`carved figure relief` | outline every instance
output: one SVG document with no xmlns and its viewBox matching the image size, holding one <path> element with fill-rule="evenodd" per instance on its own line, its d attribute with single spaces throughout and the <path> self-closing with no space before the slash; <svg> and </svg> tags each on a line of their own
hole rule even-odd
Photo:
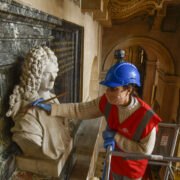
<svg viewBox="0 0 180 180">
<path fill-rule="evenodd" d="M 14 127 L 10 130 L 13 134 L 13 139 L 19 146 L 22 150 L 24 154 L 32 157 L 44 159 L 58 159 L 65 151 L 69 144 L 71 138 L 69 132 L 67 128 L 59 118 L 50 116 L 44 111 L 38 108 L 31 109 L 25 114 L 27 108 L 30 103 L 39 98 L 49 99 L 55 95 L 50 92 L 53 88 L 55 79 L 57 75 L 58 70 L 58 66 L 57 59 L 53 52 L 47 47 L 43 47 L 39 46 L 34 48 L 30 50 L 25 59 L 24 63 L 22 67 L 22 74 L 20 78 L 20 84 L 14 87 L 13 93 L 10 97 L 10 107 L 6 115 L 10 117 L 11 116 L 14 122 Z M 51 103 L 59 103 L 57 99 L 51 101 Z"/>
</svg>

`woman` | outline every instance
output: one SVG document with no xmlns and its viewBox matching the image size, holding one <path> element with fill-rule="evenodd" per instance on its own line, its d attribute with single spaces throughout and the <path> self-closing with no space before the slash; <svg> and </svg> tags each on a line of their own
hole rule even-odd
<svg viewBox="0 0 180 180">
<path fill-rule="evenodd" d="M 47 113 L 42 110 L 38 109 L 31 109 L 26 113 L 29 104 L 33 101 L 38 98 L 43 98 L 48 99 L 55 96 L 49 91 L 53 89 L 55 79 L 57 75 L 58 70 L 58 66 L 57 59 L 53 52 L 47 47 L 43 47 L 39 46 L 31 49 L 26 58 L 22 67 L 22 75 L 20 79 L 20 84 L 14 88 L 13 93 L 10 97 L 10 107 L 6 115 L 9 117 L 11 116 L 15 124 L 11 131 L 13 134 L 13 139 L 20 147 L 24 154 L 33 157 L 47 159 L 59 159 L 65 151 L 68 146 L 71 139 L 67 128 L 64 126 L 62 118 L 52 117 L 50 118 Z M 58 100 L 56 99 L 50 102 L 58 104 Z"/>
<path fill-rule="evenodd" d="M 136 67 L 132 64 L 125 62 L 121 62 L 123 63 L 118 63 L 111 67 L 107 73 L 105 81 L 100 82 L 100 84 L 107 86 L 106 93 L 102 96 L 90 102 L 70 104 L 40 104 L 41 100 L 34 101 L 34 104 L 42 108 L 53 116 L 58 116 L 71 118 L 75 119 L 87 119 L 99 117 L 103 115 L 106 117 L 107 123 L 107 129 L 103 132 L 104 144 L 105 149 L 110 145 L 117 150 L 121 151 L 137 153 L 150 154 L 152 153 L 155 143 L 157 128 L 157 124 L 161 121 L 159 117 L 155 114 L 147 104 L 140 99 L 136 97 L 135 90 L 135 86 L 140 86 L 140 76 L 138 71 Z M 143 159 L 125 159 L 116 156 L 112 156 L 111 167 L 111 179 L 116 180 L 140 180 L 144 173 L 147 166 L 147 160 Z"/>
</svg>

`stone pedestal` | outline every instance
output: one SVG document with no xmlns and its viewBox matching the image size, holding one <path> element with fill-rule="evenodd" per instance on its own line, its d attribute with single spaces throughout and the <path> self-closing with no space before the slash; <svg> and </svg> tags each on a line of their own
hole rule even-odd
<svg viewBox="0 0 180 180">
<path fill-rule="evenodd" d="M 36 174 L 42 175 L 48 177 L 59 177 L 60 174 L 71 152 L 73 145 L 72 140 L 71 140 L 68 147 L 62 156 L 57 160 L 50 160 L 36 159 L 31 157 L 25 156 L 16 156 L 16 161 L 18 169 L 24 171 L 32 172 Z"/>
</svg>

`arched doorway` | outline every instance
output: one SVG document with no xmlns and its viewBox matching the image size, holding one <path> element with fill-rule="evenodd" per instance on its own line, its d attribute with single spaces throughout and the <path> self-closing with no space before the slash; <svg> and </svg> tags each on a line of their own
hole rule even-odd
<svg viewBox="0 0 180 180">
<path fill-rule="evenodd" d="M 173 58 L 169 50 L 161 43 L 149 37 L 132 37 L 125 40 L 121 40 L 110 49 L 105 58 L 103 62 L 102 70 L 101 75 L 102 79 L 104 79 L 106 73 L 110 66 L 112 66 L 116 61 L 114 58 L 114 51 L 117 49 L 124 49 L 126 50 L 135 48 L 143 50 L 144 54 L 145 62 L 145 67 L 140 67 L 143 72 L 144 70 L 143 81 L 143 93 L 142 97 L 147 103 L 152 106 L 159 108 L 155 109 L 162 119 L 167 122 L 172 122 L 175 117 L 174 108 L 175 110 L 177 105 L 176 94 L 178 93 L 174 92 L 178 88 L 175 88 L 177 83 L 178 79 L 175 75 L 175 70 L 174 65 Z M 138 67 L 140 60 L 139 58 L 138 61 L 133 63 Z M 127 51 L 128 55 L 126 56 L 130 56 L 131 51 Z M 169 107 L 169 102 L 171 102 L 171 107 Z M 157 104 L 154 106 L 154 102 Z M 171 86 L 168 85 L 171 83 Z M 169 95 L 167 98 L 167 94 Z"/>
<path fill-rule="evenodd" d="M 174 75 L 175 72 L 174 67 L 173 58 L 171 54 L 167 48 L 164 45 L 157 41 L 148 37 L 134 37 L 121 41 L 121 40 L 110 49 L 105 58 L 103 62 L 102 71 L 106 71 L 108 67 L 109 67 L 113 64 L 114 60 L 114 51 L 117 49 L 126 49 L 130 47 L 136 46 L 140 46 L 141 48 L 145 50 L 145 52 L 147 55 L 148 60 L 153 60 L 152 57 L 152 56 L 158 58 L 155 60 L 159 59 L 160 63 L 158 64 L 160 65 L 159 68 L 160 69 L 165 73 L 169 74 Z"/>
</svg>

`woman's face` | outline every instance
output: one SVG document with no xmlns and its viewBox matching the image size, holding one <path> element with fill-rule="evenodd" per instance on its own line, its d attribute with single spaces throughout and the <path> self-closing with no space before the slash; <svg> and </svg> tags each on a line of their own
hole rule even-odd
<svg viewBox="0 0 180 180">
<path fill-rule="evenodd" d="M 118 87 L 114 87 L 116 88 L 108 87 L 106 91 L 106 96 L 109 103 L 111 104 L 123 106 L 127 106 L 130 102 L 130 96 L 132 89 L 130 88 L 125 90 L 122 86 Z"/>
<path fill-rule="evenodd" d="M 52 89 L 53 89 L 55 80 L 57 76 L 58 69 L 57 66 L 54 65 L 56 64 L 50 63 L 48 64 L 47 65 L 43 73 L 41 80 L 40 90 L 43 91 L 48 91 Z"/>
</svg>

